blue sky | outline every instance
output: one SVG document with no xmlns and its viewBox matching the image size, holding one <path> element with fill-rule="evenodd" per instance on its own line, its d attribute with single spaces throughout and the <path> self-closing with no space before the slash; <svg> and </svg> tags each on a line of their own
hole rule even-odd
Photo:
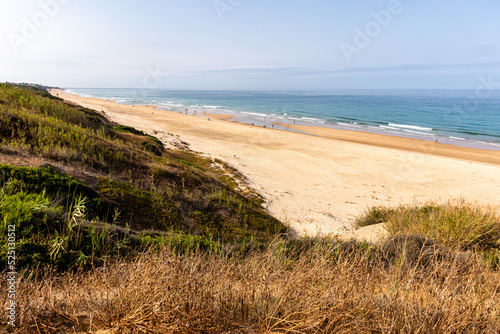
<svg viewBox="0 0 500 334">
<path fill-rule="evenodd" d="M 140 87 L 178 89 L 274 89 L 409 88 L 476 88 L 479 76 L 492 75 L 500 83 L 500 2 L 496 0 L 457 1 L 403 0 L 377 1 L 360 0 L 355 2 L 332 0 L 154 0 L 132 1 L 63 0 L 11 1 L 2 0 L 0 18 L 0 81 L 33 82 L 63 87 L 99 87 L 127 88 Z"/>
</svg>

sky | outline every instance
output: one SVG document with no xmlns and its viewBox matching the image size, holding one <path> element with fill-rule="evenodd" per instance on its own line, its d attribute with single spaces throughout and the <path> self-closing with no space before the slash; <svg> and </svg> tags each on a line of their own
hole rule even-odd
<svg viewBox="0 0 500 334">
<path fill-rule="evenodd" d="M 475 89 L 480 83 L 480 78 L 487 78 L 500 89 L 500 0 L 433 1 L 429 0 L 359 0 L 355 1 L 335 0 L 58 0 L 28 0 L 16 1 L 0 0 L 0 82 L 29 82 L 66 88 L 148 88 L 218 90 L 290 90 L 402 88 L 411 89 Z"/>
</svg>

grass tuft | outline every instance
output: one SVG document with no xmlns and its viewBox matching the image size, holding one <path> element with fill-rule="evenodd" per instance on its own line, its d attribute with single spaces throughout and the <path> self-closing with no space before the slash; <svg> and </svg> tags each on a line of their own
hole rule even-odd
<svg viewBox="0 0 500 334">
<path fill-rule="evenodd" d="M 415 234 L 424 236 L 435 241 L 441 245 L 448 247 L 456 247 L 463 250 L 472 249 L 488 249 L 498 247 L 500 238 L 500 219 L 497 213 L 491 209 L 487 209 L 462 201 L 452 201 L 442 205 L 429 204 L 422 206 L 404 206 L 393 209 L 385 208 L 372 208 L 365 216 L 358 219 L 356 223 L 360 227 L 385 221 L 387 230 L 393 235 L 402 234 Z"/>
</svg>

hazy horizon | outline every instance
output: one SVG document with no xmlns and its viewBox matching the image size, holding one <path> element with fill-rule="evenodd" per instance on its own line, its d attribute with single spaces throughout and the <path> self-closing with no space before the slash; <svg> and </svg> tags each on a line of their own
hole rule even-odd
<svg viewBox="0 0 500 334">
<path fill-rule="evenodd" d="M 500 27 L 500 3 L 490 0 L 457 3 L 448 0 L 440 2 L 402 0 L 376 1 L 365 0 L 354 3 L 313 1 L 305 3 L 297 0 L 277 1 L 214 0 L 182 2 L 160 1 L 137 2 L 129 0 L 118 2 L 59 0 L 31 0 L 5 3 L 0 18 L 0 58 L 2 65 L 0 81 L 29 82 L 61 87 L 98 88 L 149 88 L 201 90 L 301 90 L 370 89 L 475 89 L 480 86 L 493 90 L 500 87 L 500 40 L 496 34 Z"/>
</svg>

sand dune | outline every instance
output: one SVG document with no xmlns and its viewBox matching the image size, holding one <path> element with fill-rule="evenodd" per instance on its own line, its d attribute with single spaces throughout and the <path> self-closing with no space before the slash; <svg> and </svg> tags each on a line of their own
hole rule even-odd
<svg viewBox="0 0 500 334">
<path fill-rule="evenodd" d="M 432 201 L 440 202 L 460 198 L 483 205 L 500 206 L 500 151 L 491 151 L 463 148 L 410 139 L 347 131 L 343 131 L 312 127 L 295 127 L 297 129 L 314 135 L 267 129 L 229 122 L 222 117 L 214 115 L 196 116 L 158 110 L 149 106 L 126 106 L 109 101 L 66 94 L 60 90 L 53 90 L 52 94 L 86 107 L 103 111 L 112 120 L 151 133 L 169 145 L 179 146 L 188 145 L 191 149 L 225 160 L 247 176 L 252 186 L 266 198 L 267 210 L 277 218 L 289 224 L 297 234 L 342 233 L 351 229 L 353 219 L 371 206 L 391 206 Z"/>
</svg>

